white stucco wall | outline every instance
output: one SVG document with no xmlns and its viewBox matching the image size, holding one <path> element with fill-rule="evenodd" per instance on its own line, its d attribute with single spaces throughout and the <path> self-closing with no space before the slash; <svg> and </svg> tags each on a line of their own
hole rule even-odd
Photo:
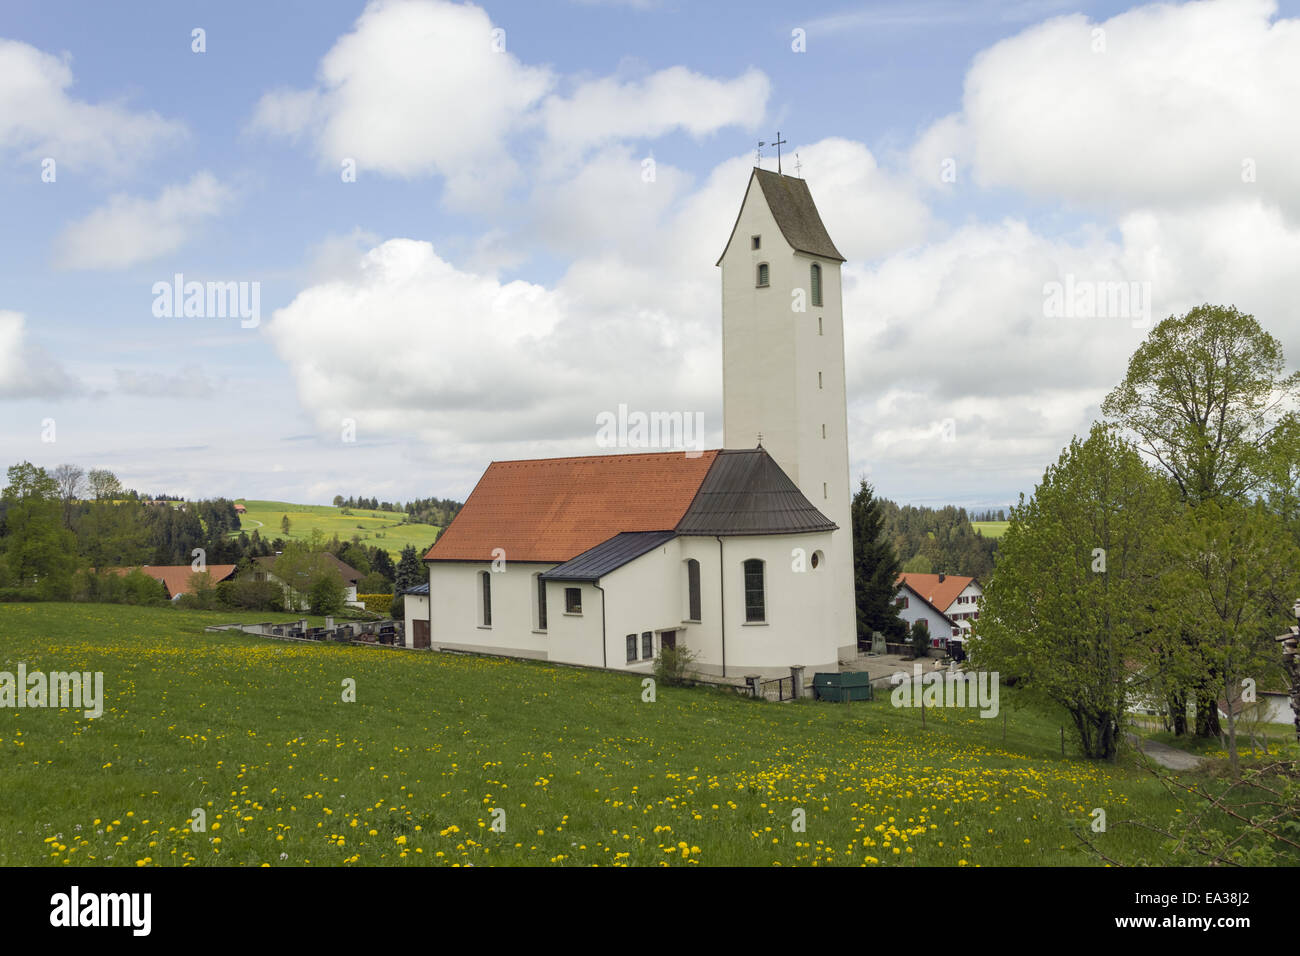
<svg viewBox="0 0 1300 956">
<path fill-rule="evenodd" d="M 419 595 L 407 594 L 404 598 L 403 610 L 404 614 L 404 629 L 403 640 L 404 646 L 413 647 L 414 635 L 414 622 L 418 620 L 429 621 L 429 603 L 427 597 Z"/>
<path fill-rule="evenodd" d="M 907 598 L 907 607 L 899 609 L 899 616 L 910 628 L 915 620 L 922 619 L 926 621 L 932 640 L 937 637 L 942 639 L 941 646 L 946 645 L 946 639 L 952 636 L 952 624 L 941 614 L 911 591 L 905 588 L 899 588 L 894 599 Z"/>
<path fill-rule="evenodd" d="M 534 626 L 533 575 L 555 565 L 507 562 L 504 570 L 492 571 L 492 562 L 443 562 L 429 562 L 430 597 L 432 608 L 431 644 L 435 649 L 443 646 L 457 649 L 493 652 L 547 660 L 550 648 L 546 634 L 536 633 Z M 481 584 L 478 575 L 486 570 L 491 576 L 492 624 L 485 627 L 481 621 Z M 552 600 L 556 593 L 548 588 L 549 614 L 554 620 L 563 609 Z"/>
<path fill-rule="evenodd" d="M 948 615 L 956 620 L 958 615 L 969 615 L 963 619 L 968 623 L 978 620 L 974 615 L 979 611 L 979 602 L 982 597 L 982 589 L 977 582 L 971 581 L 954 599 L 952 604 L 944 610 Z M 960 602 L 963 597 L 973 599 L 965 603 Z"/>
<path fill-rule="evenodd" d="M 536 629 L 535 574 L 552 565 L 508 564 L 504 571 L 492 572 L 492 626 L 480 625 L 480 572 L 490 569 L 489 562 L 431 562 L 429 566 L 432 607 L 431 646 L 550 660 L 615 669 L 650 672 L 653 662 L 641 655 L 641 634 L 653 632 L 653 655 L 660 653 L 663 631 L 676 630 L 678 644 L 697 653 L 696 669 L 706 674 L 723 675 L 723 592 L 720 586 L 718 540 L 711 537 L 686 537 L 674 539 L 603 577 L 598 583 L 547 582 L 548 628 L 543 634 Z M 813 670 L 837 669 L 839 646 L 831 623 L 834 591 L 828 533 L 724 538 L 726 642 L 725 673 L 733 678 L 750 673 L 785 676 L 796 663 Z M 765 561 L 765 623 L 746 624 L 743 562 L 751 557 Z M 701 620 L 690 622 L 685 560 L 700 561 Z M 581 589 L 582 614 L 566 614 L 564 592 L 569 586 Z M 428 614 L 427 607 L 408 598 L 408 634 L 415 614 Z M 637 634 L 637 661 L 626 661 L 626 635 Z M 793 570 L 795 547 L 804 549 L 804 571 Z M 819 568 L 811 568 L 812 553 L 820 552 Z"/>
<path fill-rule="evenodd" d="M 838 634 L 837 653 L 844 657 L 856 652 L 856 615 L 851 558 L 851 489 L 849 473 L 843 319 L 840 263 L 796 252 L 787 243 L 767 205 L 761 186 L 752 179 L 732 239 L 721 262 L 723 337 L 724 441 L 727 448 L 753 448 L 761 432 L 763 445 L 814 506 L 839 526 L 826 550 L 836 585 L 828 626 Z M 815 262 L 822 267 L 822 306 L 812 304 L 810 266 Z M 756 287 L 757 266 L 765 261 L 769 268 L 769 286 Z M 805 311 L 794 311 L 795 289 L 802 290 Z M 751 248 L 754 235 L 760 236 L 760 249 Z"/>
</svg>

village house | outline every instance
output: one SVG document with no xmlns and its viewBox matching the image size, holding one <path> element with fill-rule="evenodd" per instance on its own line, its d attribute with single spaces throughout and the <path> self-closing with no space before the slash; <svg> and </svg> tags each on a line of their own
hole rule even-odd
<svg viewBox="0 0 1300 956">
<path fill-rule="evenodd" d="M 284 588 L 286 610 L 304 610 L 309 584 L 305 581 L 294 582 L 292 586 L 274 573 L 275 566 L 278 556 L 260 556 L 254 559 L 255 570 L 253 575 L 257 581 L 272 581 L 279 584 Z M 365 604 L 357 599 L 357 585 L 362 576 L 358 571 L 329 552 L 321 552 L 319 556 L 337 573 L 343 585 L 345 594 L 345 606 L 363 608 Z"/>
<path fill-rule="evenodd" d="M 140 566 L 138 570 L 163 584 L 170 600 L 175 600 L 185 594 L 192 593 L 191 577 L 199 572 L 190 565 L 177 565 L 175 566 Z M 212 585 L 233 578 L 237 565 L 230 564 L 206 565 L 203 571 L 207 574 Z M 112 568 L 111 573 L 125 576 L 132 568 Z"/>
<path fill-rule="evenodd" d="M 899 610 L 899 616 L 910 628 L 916 620 L 924 620 L 930 632 L 932 649 L 946 650 L 951 639 L 956 638 L 964 641 L 969 637 L 972 622 L 979 617 L 978 605 L 983 592 L 975 578 L 956 575 L 911 573 L 905 572 L 898 576 L 895 603 Z"/>
<path fill-rule="evenodd" d="M 791 665 L 830 671 L 856 652 L 840 266 L 843 261 L 826 231 L 805 180 L 755 168 L 721 258 L 724 449 L 620 454 L 491 463 L 454 521 L 425 555 L 429 581 L 405 594 L 406 635 L 412 646 L 474 651 L 646 672 L 664 648 L 686 648 L 694 655 L 693 670 L 733 678 L 751 674 L 788 674 Z"/>
</svg>

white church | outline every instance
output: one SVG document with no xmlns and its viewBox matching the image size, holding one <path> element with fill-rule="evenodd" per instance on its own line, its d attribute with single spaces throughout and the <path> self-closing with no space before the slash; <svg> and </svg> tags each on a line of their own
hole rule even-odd
<svg viewBox="0 0 1300 956">
<path fill-rule="evenodd" d="M 493 462 L 489 465 L 460 512 L 425 556 L 429 581 L 405 594 L 406 640 L 412 646 L 486 653 L 645 672 L 663 647 L 688 647 L 695 655 L 692 670 L 714 676 L 787 675 L 792 665 L 827 671 L 856 654 L 856 637 L 840 255 L 827 233 L 805 180 L 755 167 L 721 258 L 725 449 Z"/>
</svg>

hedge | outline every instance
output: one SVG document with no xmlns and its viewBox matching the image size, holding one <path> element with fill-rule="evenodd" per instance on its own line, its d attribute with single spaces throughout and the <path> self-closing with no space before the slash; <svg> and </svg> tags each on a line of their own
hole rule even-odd
<svg viewBox="0 0 1300 956">
<path fill-rule="evenodd" d="M 394 596 L 393 594 L 358 594 L 357 599 L 363 603 L 368 611 L 386 614 L 390 611 Z"/>
</svg>

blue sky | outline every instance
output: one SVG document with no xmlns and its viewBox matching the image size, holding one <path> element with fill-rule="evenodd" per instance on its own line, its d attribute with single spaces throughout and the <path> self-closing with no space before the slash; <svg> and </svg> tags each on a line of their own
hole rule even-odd
<svg viewBox="0 0 1300 956">
<path fill-rule="evenodd" d="M 618 406 L 703 412 L 718 444 L 721 415 L 716 260 L 742 197 L 755 141 L 783 132 L 845 256 L 851 462 L 885 496 L 921 504 L 1001 505 L 1028 491 L 1074 433 L 1084 433 L 1143 333 L 1142 316 L 1044 317 L 1044 282 L 1125 283 L 1148 290 L 1150 319 L 1216 300 L 1250 311 L 1300 356 L 1298 136 L 1287 122 L 1300 89 L 1298 5 L 1248 0 L 1153 6 L 1095 3 L 543 3 L 352 2 L 55 4 L 9 0 L 0 11 L 0 433 L 7 460 L 111 468 L 140 490 L 326 502 L 336 493 L 392 498 L 465 495 L 490 459 L 595 452 L 593 415 Z M 192 280 L 259 283 L 261 320 L 155 317 L 152 286 L 179 273 Z M 504 51 L 485 53 L 491 28 L 504 31 Z M 650 156 L 659 174 L 648 189 L 639 172 Z M 356 182 L 342 182 L 340 160 L 356 160 Z M 192 51 L 192 29 L 205 30 L 206 51 Z M 955 161 L 955 183 L 937 174 L 944 159 Z M 806 52 L 791 50 L 794 29 L 806 32 Z M 55 181 L 42 181 L 43 160 L 54 159 Z"/>
</svg>

